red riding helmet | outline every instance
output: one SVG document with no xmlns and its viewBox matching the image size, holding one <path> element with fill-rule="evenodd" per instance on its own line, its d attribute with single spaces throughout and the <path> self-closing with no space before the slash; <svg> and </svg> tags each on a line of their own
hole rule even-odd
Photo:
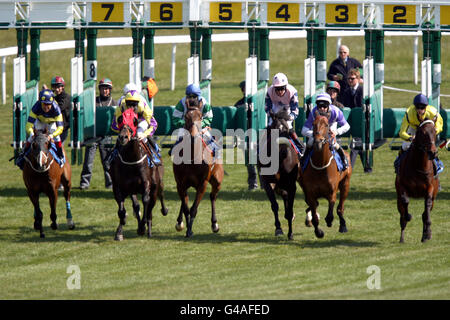
<svg viewBox="0 0 450 320">
<path fill-rule="evenodd" d="M 65 86 L 65 82 L 63 78 L 59 76 L 56 76 L 52 78 L 51 83 L 52 87 L 54 85 L 61 85 L 61 83 L 64 87 Z"/>
</svg>

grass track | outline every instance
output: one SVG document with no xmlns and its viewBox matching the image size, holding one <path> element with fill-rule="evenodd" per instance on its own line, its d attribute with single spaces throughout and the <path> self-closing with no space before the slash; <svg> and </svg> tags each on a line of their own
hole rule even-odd
<svg viewBox="0 0 450 320">
<path fill-rule="evenodd" d="M 130 201 L 126 203 L 129 215 L 122 243 L 114 242 L 113 235 L 118 223 L 117 206 L 110 191 L 103 188 L 103 175 L 97 153 L 91 187 L 88 191 L 72 190 L 72 210 L 76 226 L 74 232 L 66 229 L 64 215 L 64 202 L 61 192 L 58 204 L 60 229 L 54 232 L 50 228 L 48 200 L 41 198 L 46 237 L 43 241 L 33 229 L 33 208 L 26 194 L 20 171 L 7 161 L 12 154 L 10 144 L 12 132 L 9 102 L 1 107 L 5 116 L 0 119 L 0 239 L 0 299 L 450 299 L 450 293 L 450 173 L 450 154 L 442 150 L 439 155 L 447 167 L 441 177 L 442 190 L 432 212 L 433 239 L 425 244 L 421 244 L 423 200 L 412 200 L 410 207 L 414 219 L 407 226 L 405 244 L 399 245 L 400 228 L 395 196 L 393 164 L 396 154 L 385 145 L 375 152 L 374 173 L 365 175 L 358 159 L 351 181 L 351 188 L 345 211 L 349 233 L 338 233 L 337 216 L 332 228 L 327 228 L 322 218 L 321 225 L 325 233 L 324 239 L 316 239 L 312 230 L 303 224 L 305 206 L 301 190 L 297 194 L 295 205 L 294 240 L 274 236 L 274 222 L 269 203 L 261 189 L 250 193 L 246 189 L 246 168 L 242 165 L 225 165 L 227 173 L 217 204 L 219 234 L 213 234 L 210 229 L 210 207 L 207 194 L 201 204 L 194 228 L 194 239 L 185 240 L 184 233 L 177 233 L 174 228 L 179 205 L 169 157 L 164 149 L 166 197 L 170 215 L 162 217 L 159 204 L 154 211 L 153 239 L 137 237 Z M 243 60 L 247 52 L 247 45 L 236 43 L 234 49 L 236 53 L 225 62 L 231 44 L 219 44 L 213 47 L 214 79 L 213 85 L 215 105 L 230 105 L 239 98 L 238 84 L 243 75 Z M 409 39 L 396 39 L 386 46 L 386 84 L 418 90 L 412 83 L 412 71 L 402 63 L 405 58 L 395 53 L 410 45 Z M 185 76 L 184 60 L 189 48 L 180 46 L 177 53 L 178 90 L 174 93 L 168 90 L 170 83 L 167 61 L 160 57 L 160 92 L 158 96 L 161 105 L 175 104 L 182 92 Z M 293 70 L 292 65 L 301 65 L 306 51 L 305 40 L 292 43 L 302 55 L 285 55 L 284 59 L 276 54 L 278 41 L 271 42 L 271 71 L 283 71 L 292 69 L 290 78 L 302 92 L 302 69 Z M 126 63 L 132 49 L 114 51 L 114 59 L 125 63 L 106 70 L 107 52 L 99 51 L 100 77 L 108 71 L 119 88 L 127 80 Z M 69 265 L 79 265 L 81 272 L 81 290 L 67 290 L 66 282 L 70 274 L 66 273 Z M 381 290 L 368 290 L 366 283 L 369 276 L 366 271 L 373 264 L 381 269 Z M 443 37 L 443 93 L 449 93 L 450 74 L 446 71 L 450 62 L 448 53 L 449 41 Z M 56 53 L 44 53 L 41 64 L 42 79 L 50 79 L 55 69 L 53 63 Z M 413 95 L 385 93 L 386 107 L 408 105 Z M 349 41 L 353 56 L 362 57 L 364 40 L 356 38 Z M 6 35 L 5 46 L 15 45 L 14 32 L 0 31 Z M 72 184 L 78 187 L 81 167 L 74 165 Z M 334 39 L 328 42 L 329 62 L 334 52 Z M 326 204 L 321 199 L 319 210 L 323 217 Z M 159 54 L 169 51 L 168 47 L 158 47 Z M 287 233 L 287 225 L 281 213 L 282 225 Z M 51 41 L 46 30 L 42 41 Z M 61 39 L 71 38 L 71 34 L 62 33 Z M 71 79 L 63 67 L 64 78 Z M 73 53 L 66 50 L 68 60 Z M 8 72 L 8 86 L 12 83 Z"/>
</svg>

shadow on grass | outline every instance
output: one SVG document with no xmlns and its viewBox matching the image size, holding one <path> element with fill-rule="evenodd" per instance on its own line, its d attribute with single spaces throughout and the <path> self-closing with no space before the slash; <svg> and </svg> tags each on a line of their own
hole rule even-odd
<svg viewBox="0 0 450 320">
<path fill-rule="evenodd" d="M 260 189 L 253 191 L 245 190 L 222 190 L 219 192 L 218 199 L 226 201 L 251 200 L 256 201 L 269 201 L 264 191 Z M 391 190 L 378 190 L 356 191 L 351 191 L 348 196 L 347 200 L 368 200 L 372 199 L 395 200 L 397 196 L 396 195 L 395 189 Z M 113 194 L 111 190 L 90 190 L 82 191 L 78 189 L 72 189 L 71 194 L 71 198 L 100 199 L 114 199 Z M 0 196 L 5 197 L 28 197 L 25 188 L 5 188 L 0 190 Z M 173 190 L 165 190 L 164 195 L 166 200 L 173 200 L 178 201 L 179 199 L 177 192 Z M 438 193 L 437 200 L 450 200 L 450 191 L 443 191 Z M 298 186 L 296 200 L 304 199 L 303 193 Z M 64 198 L 62 192 L 59 192 L 58 198 Z M 191 188 L 189 192 L 193 195 L 194 189 Z M 209 193 L 209 188 L 206 194 L 207 196 Z M 203 201 L 208 198 L 205 196 Z"/>
<path fill-rule="evenodd" d="M 294 240 L 288 240 L 286 235 L 276 237 L 268 233 L 260 234 L 249 234 L 231 233 L 225 234 L 203 233 L 195 234 L 190 238 L 185 238 L 185 231 L 169 233 L 161 233 L 154 228 L 152 238 L 149 239 L 145 236 L 138 236 L 136 230 L 138 226 L 134 223 L 132 227 L 127 225 L 124 230 L 124 241 L 132 241 L 139 238 L 152 242 L 168 241 L 176 243 L 189 243 L 214 245 L 228 243 L 241 243 L 295 246 L 301 248 L 319 248 L 343 246 L 352 247 L 372 247 L 377 245 L 377 242 L 363 241 L 344 239 L 334 239 L 330 240 L 318 239 L 314 241 L 309 240 L 303 241 L 302 234 L 296 234 Z M 19 243 L 59 243 L 82 242 L 88 242 L 96 244 L 105 243 L 118 243 L 113 240 L 115 231 L 115 227 L 105 231 L 105 226 L 83 226 L 77 225 L 75 230 L 68 230 L 65 224 L 63 223 L 59 225 L 58 230 L 53 230 L 48 226 L 44 226 L 45 239 L 40 239 L 38 231 L 34 230 L 32 226 L 25 226 L 17 228 L 13 227 L 0 227 L 0 241 L 5 241 Z M 11 233 L 16 233 L 12 237 Z"/>
</svg>

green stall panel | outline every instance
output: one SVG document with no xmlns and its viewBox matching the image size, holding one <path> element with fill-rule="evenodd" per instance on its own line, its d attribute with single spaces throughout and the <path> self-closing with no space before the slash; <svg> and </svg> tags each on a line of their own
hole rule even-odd
<svg viewBox="0 0 450 320">
<path fill-rule="evenodd" d="M 95 137 L 95 105 L 95 97 L 96 93 L 95 88 L 95 80 L 89 80 L 84 83 L 84 88 L 82 93 L 79 97 L 79 102 L 83 111 L 83 117 L 82 121 L 84 138 L 80 141 L 84 141 L 91 138 Z"/>
<path fill-rule="evenodd" d="M 96 136 L 99 137 L 111 136 L 116 134 L 115 132 L 111 130 L 111 124 L 113 120 L 114 117 L 115 107 L 110 106 L 112 107 L 102 107 L 96 108 L 95 120 L 96 124 L 95 129 L 96 127 Z"/>
<path fill-rule="evenodd" d="M 299 112 L 298 116 L 293 123 L 295 131 L 296 132 L 298 137 L 302 136 L 301 135 L 301 131 L 307 119 L 306 118 L 306 113 L 303 107 L 299 107 Z"/>
<path fill-rule="evenodd" d="M 394 138 L 398 137 L 399 131 L 401 126 L 402 120 L 406 111 L 406 108 L 387 108 L 383 110 L 383 136 L 386 138 Z"/>
<path fill-rule="evenodd" d="M 450 137 L 450 110 L 446 110 L 442 108 L 440 109 L 440 113 L 443 119 L 443 130 L 440 135 L 440 138 L 443 139 L 449 139 Z"/>
<path fill-rule="evenodd" d="M 38 99 L 38 81 L 33 80 L 26 83 L 26 92 L 22 95 L 18 95 L 14 97 L 13 128 L 13 139 L 16 144 L 16 147 L 19 148 L 20 144 L 26 141 L 26 134 L 25 129 L 31 109 Z"/>
<path fill-rule="evenodd" d="M 236 121 L 235 121 L 237 113 L 237 108 L 233 106 L 227 107 L 212 107 L 213 115 L 213 119 L 211 125 L 212 128 L 216 129 L 221 131 L 224 137 L 226 134 L 226 129 L 236 129 Z"/>
<path fill-rule="evenodd" d="M 164 136 L 170 135 L 174 129 L 172 126 L 171 121 L 171 117 L 175 106 L 155 106 L 154 109 L 154 116 L 158 124 L 157 131 L 156 129 L 155 135 L 159 135 Z"/>
</svg>

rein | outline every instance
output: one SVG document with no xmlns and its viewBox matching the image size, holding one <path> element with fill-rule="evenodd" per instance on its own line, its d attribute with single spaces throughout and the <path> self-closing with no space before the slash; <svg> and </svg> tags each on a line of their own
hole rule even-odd
<svg viewBox="0 0 450 320">
<path fill-rule="evenodd" d="M 54 160 L 53 156 L 52 159 L 48 165 L 45 168 L 41 169 L 36 169 L 33 165 L 32 161 L 26 156 L 23 158 L 28 162 L 32 169 L 36 172 L 41 173 L 45 172 L 49 170 Z"/>
<path fill-rule="evenodd" d="M 317 170 L 321 170 L 325 169 L 330 166 L 331 162 L 334 158 L 334 157 L 332 154 L 328 162 L 325 166 L 319 167 L 315 166 L 311 157 L 310 162 L 310 163 L 313 168 Z"/>
</svg>

